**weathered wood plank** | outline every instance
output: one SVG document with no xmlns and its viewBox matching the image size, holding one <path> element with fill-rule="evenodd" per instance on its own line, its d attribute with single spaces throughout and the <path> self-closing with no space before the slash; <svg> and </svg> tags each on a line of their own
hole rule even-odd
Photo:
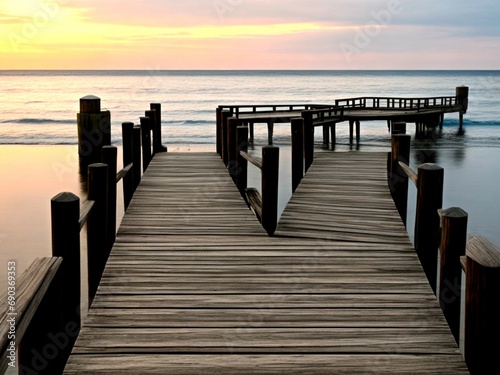
<svg viewBox="0 0 500 375">
<path fill-rule="evenodd" d="M 388 191 L 385 170 L 386 154 L 341 153 L 320 155 L 309 170 L 284 212 L 275 237 L 268 237 L 232 182 L 219 156 L 211 153 L 187 154 L 156 154 L 145 174 L 124 218 L 95 299 L 66 370 L 67 374 L 143 373 L 147 374 L 218 373 L 367 373 L 466 373 L 466 368 L 430 288 Z"/>
</svg>

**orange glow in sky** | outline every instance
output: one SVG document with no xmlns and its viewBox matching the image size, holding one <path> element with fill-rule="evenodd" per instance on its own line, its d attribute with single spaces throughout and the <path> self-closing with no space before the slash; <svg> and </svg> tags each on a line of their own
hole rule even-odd
<svg viewBox="0 0 500 375">
<path fill-rule="evenodd" d="M 0 69 L 149 69 L 153 66 L 158 69 L 358 69 L 497 68 L 498 38 L 497 33 L 479 38 L 471 30 L 470 35 L 457 29 L 456 25 L 428 25 L 421 19 L 418 23 L 419 5 L 427 2 L 389 1 L 367 1 L 347 2 L 343 0 L 310 2 L 291 0 L 274 4 L 258 0 L 251 1 L 239 0 L 142 1 L 92 0 L 3 0 L 0 4 Z M 456 61 L 457 51 L 464 51 L 464 45 L 468 50 Z"/>
</svg>

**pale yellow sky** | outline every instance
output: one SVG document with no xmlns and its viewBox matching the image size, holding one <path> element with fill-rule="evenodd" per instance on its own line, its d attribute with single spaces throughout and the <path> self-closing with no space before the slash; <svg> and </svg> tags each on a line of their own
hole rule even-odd
<svg viewBox="0 0 500 375">
<path fill-rule="evenodd" d="M 491 12 L 500 10 L 495 1 L 479 0 L 472 8 L 464 1 L 458 1 L 467 8 L 457 12 L 457 2 L 445 1 L 436 4 L 429 1 L 393 0 L 386 1 L 372 0 L 313 0 L 305 1 L 291 0 L 272 3 L 260 0 L 187 0 L 183 1 L 163 0 L 130 1 L 104 0 L 0 0 L 0 69 L 149 69 L 153 66 L 157 69 L 499 69 L 500 28 L 491 19 Z"/>
</svg>

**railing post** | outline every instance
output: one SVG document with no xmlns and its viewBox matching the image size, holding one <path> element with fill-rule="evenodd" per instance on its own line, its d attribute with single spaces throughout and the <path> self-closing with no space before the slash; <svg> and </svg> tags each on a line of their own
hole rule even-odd
<svg viewBox="0 0 500 375">
<path fill-rule="evenodd" d="M 107 179 L 108 169 L 107 164 L 97 163 L 91 164 L 88 168 L 88 199 L 95 202 L 87 221 L 87 238 L 88 248 L 87 255 L 88 257 L 89 307 L 94 299 L 109 253 L 107 246 L 107 188 L 108 181 Z"/>
<path fill-rule="evenodd" d="M 467 228 L 468 214 L 460 208 L 453 207 L 440 211 L 441 223 L 440 266 L 438 299 L 451 331 L 458 345 L 459 342 L 460 322 L 461 282 L 462 269 L 460 261 L 460 257 L 465 255 L 467 238 Z"/>
<path fill-rule="evenodd" d="M 74 194 L 65 192 L 56 195 L 51 201 L 52 255 L 56 257 L 62 257 L 63 259 L 58 276 L 60 283 L 60 291 L 61 295 L 58 307 L 62 310 L 62 321 L 59 325 L 63 330 L 67 344 L 61 351 L 58 357 L 58 361 L 64 366 L 71 352 L 81 327 L 81 313 L 80 309 L 81 299 L 80 242 L 80 227 L 79 223 L 80 213 L 80 198 Z M 51 306 L 52 314 L 54 306 Z"/>
<path fill-rule="evenodd" d="M 408 177 L 399 164 L 400 161 L 408 165 L 409 165 L 411 136 L 409 135 L 398 134 L 392 136 L 391 150 L 390 181 L 389 185 L 392 196 L 401 218 L 405 226 L 407 222 L 408 190 Z"/>
<path fill-rule="evenodd" d="M 150 144 L 151 155 L 150 160 L 151 161 L 153 157 L 157 152 L 155 151 L 154 144 L 155 140 L 154 139 L 154 134 L 156 123 L 156 110 L 152 109 L 145 111 L 145 117 L 149 119 L 149 123 L 151 139 Z"/>
<path fill-rule="evenodd" d="M 419 166 L 418 171 L 417 202 L 414 239 L 415 243 L 415 248 L 434 293 L 436 293 L 437 269 L 437 251 L 440 239 L 440 219 L 437 210 L 442 208 L 443 193 L 444 171 L 441 167 L 435 164 L 428 163 Z"/>
<path fill-rule="evenodd" d="M 277 226 L 278 196 L 279 166 L 279 148 L 274 146 L 266 146 L 262 148 L 262 224 L 264 228 L 271 237 L 273 235 Z"/>
<path fill-rule="evenodd" d="M 237 127 L 241 124 L 241 120 L 234 117 L 230 117 L 227 121 L 227 129 L 228 147 L 227 151 L 228 159 L 228 167 L 229 173 L 235 183 L 236 183 L 236 176 L 238 172 L 237 169 L 237 150 L 238 146 L 237 141 Z"/>
<path fill-rule="evenodd" d="M 240 151 L 247 152 L 248 150 L 248 135 L 249 131 L 248 126 L 237 126 L 237 165 L 236 184 L 242 196 L 246 199 L 245 191 L 247 187 L 248 175 L 248 161 L 240 155 Z"/>
<path fill-rule="evenodd" d="M 305 174 L 308 170 L 311 165 L 312 165 L 314 157 L 314 129 L 312 111 L 303 111 L 301 115 L 304 121 L 304 149 L 305 157 L 304 155 L 305 161 Z"/>
<path fill-rule="evenodd" d="M 125 167 L 131 163 L 133 163 L 133 131 L 134 123 L 127 122 L 122 124 L 123 155 L 123 166 Z M 123 178 L 123 183 L 124 209 L 127 210 L 133 195 L 134 189 L 134 179 L 133 175 L 134 171 L 132 168 Z"/>
<path fill-rule="evenodd" d="M 231 112 L 227 110 L 223 110 L 221 114 L 221 121 L 222 151 L 222 158 L 224 163 L 227 168 L 228 165 L 228 143 L 227 124 L 228 120 L 231 116 Z"/>
<path fill-rule="evenodd" d="M 143 168 L 143 172 L 145 172 L 151 160 L 151 122 L 149 117 L 140 117 L 140 121 L 142 141 L 142 150 Z"/>
<path fill-rule="evenodd" d="M 304 173 L 304 118 L 292 118 L 291 121 L 291 141 L 292 145 L 291 148 L 292 156 L 291 154 L 292 174 L 292 192 L 294 192 L 299 185 L 303 177 Z"/>
<path fill-rule="evenodd" d="M 116 178 L 117 172 L 117 148 L 114 146 L 104 146 L 102 152 L 102 162 L 108 166 L 108 180 L 107 213 L 108 221 L 107 225 L 108 231 L 107 235 L 108 249 L 110 251 L 115 241 L 116 235 L 117 188 Z"/>
<path fill-rule="evenodd" d="M 161 107 L 161 103 L 150 103 L 150 109 L 155 111 L 155 117 L 154 124 L 152 124 L 153 132 L 153 152 L 156 153 L 163 152 L 167 152 L 167 147 L 162 144 L 162 124 Z"/>
<path fill-rule="evenodd" d="M 329 138 L 330 134 L 330 126 L 328 125 L 323 125 L 323 145 L 325 148 L 329 148 L 329 144 L 330 142 Z"/>
<path fill-rule="evenodd" d="M 77 114 L 78 132 L 78 148 L 80 169 L 83 173 L 87 173 L 87 165 L 101 161 L 101 152 L 103 145 L 111 145 L 111 116 L 109 111 L 101 111 L 101 99 L 95 96 L 89 95 L 80 99 L 80 113 Z"/>
<path fill-rule="evenodd" d="M 471 374 L 486 374 L 495 373 L 498 368 L 498 363 L 500 328 L 500 305 L 499 301 L 500 289 L 500 252 L 495 246 L 485 239 L 477 237 L 472 237 L 467 244 L 466 269 L 465 336 L 464 348 L 466 361 Z"/>
<path fill-rule="evenodd" d="M 217 106 L 216 111 L 216 153 L 222 157 L 222 150 L 221 131 L 221 108 Z"/>
<path fill-rule="evenodd" d="M 134 193 L 140 183 L 142 173 L 141 166 L 141 126 L 134 126 L 132 134 L 133 143 L 132 141 L 133 147 L 133 167 L 134 189 Z"/>
</svg>

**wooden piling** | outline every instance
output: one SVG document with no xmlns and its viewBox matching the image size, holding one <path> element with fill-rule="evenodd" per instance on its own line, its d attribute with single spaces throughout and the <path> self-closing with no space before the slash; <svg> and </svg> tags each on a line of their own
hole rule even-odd
<svg viewBox="0 0 500 375">
<path fill-rule="evenodd" d="M 353 142 L 354 136 L 353 137 L 354 129 L 354 122 L 355 121 L 351 120 L 349 122 L 349 142 L 352 146 Z"/>
<path fill-rule="evenodd" d="M 440 237 L 440 219 L 437 210 L 442 208 L 443 194 L 444 170 L 440 166 L 430 163 L 421 165 L 418 169 L 417 186 L 417 202 L 414 239 L 415 243 L 415 248 L 434 293 L 436 293 L 437 269 L 437 254 Z"/>
<path fill-rule="evenodd" d="M 237 127 L 241 125 L 241 120 L 234 117 L 229 117 L 227 123 L 227 127 L 228 147 L 227 151 L 228 159 L 228 167 L 229 173 L 235 183 L 236 183 L 237 167 L 237 158 L 238 160 L 237 151 L 238 147 L 237 140 Z"/>
<path fill-rule="evenodd" d="M 222 111 L 220 107 L 217 107 L 216 110 L 216 153 L 222 157 L 222 153 L 221 124 L 222 119 L 221 118 L 221 111 Z"/>
<path fill-rule="evenodd" d="M 140 117 L 141 134 L 142 144 L 142 151 L 143 169 L 144 173 L 147 169 L 152 158 L 151 145 L 151 121 L 149 117 Z"/>
<path fill-rule="evenodd" d="M 499 345 L 498 340 L 500 336 L 500 305 L 499 300 L 500 290 L 500 251 L 492 243 L 481 237 L 471 237 L 467 245 L 466 256 L 466 284 L 465 319 L 465 339 L 464 346 L 465 358 L 471 374 L 492 374 L 497 372 L 498 366 Z"/>
<path fill-rule="evenodd" d="M 268 133 L 268 145 L 273 145 L 273 141 L 274 127 L 274 121 L 270 121 L 267 123 Z"/>
<path fill-rule="evenodd" d="M 108 166 L 108 176 L 107 216 L 108 220 L 107 227 L 108 231 L 107 235 L 108 251 L 110 251 L 115 241 L 116 235 L 116 226 L 117 194 L 117 186 L 116 182 L 117 168 L 117 148 L 114 146 L 104 146 L 102 152 L 102 162 Z"/>
<path fill-rule="evenodd" d="M 291 149 L 292 178 L 292 191 L 294 192 L 299 185 L 304 175 L 304 118 L 295 118 L 291 120 Z"/>
<path fill-rule="evenodd" d="M 133 147 L 133 167 L 134 189 L 134 193 L 140 183 L 142 174 L 141 163 L 141 126 L 134 126 L 132 134 L 133 143 L 132 141 Z"/>
<path fill-rule="evenodd" d="M 465 255 L 467 239 L 467 228 L 468 214 L 460 208 L 454 207 L 444 210 L 440 210 L 441 224 L 440 263 L 438 299 L 451 331 L 458 345 L 459 342 L 461 291 L 462 269 L 460 261 L 460 257 Z"/>
<path fill-rule="evenodd" d="M 356 121 L 355 123 L 356 127 L 356 142 L 359 143 L 360 141 L 360 121 Z"/>
<path fill-rule="evenodd" d="M 391 151 L 390 176 L 390 190 L 394 201 L 404 225 L 406 226 L 407 220 L 408 192 L 408 187 L 409 183 L 408 177 L 399 164 L 399 162 L 402 162 L 409 166 L 411 135 L 396 134 L 392 136 Z"/>
<path fill-rule="evenodd" d="M 312 111 L 303 111 L 301 115 L 304 121 L 304 152 L 305 174 L 308 170 L 311 165 L 312 165 L 314 157 L 314 128 L 312 115 Z"/>
<path fill-rule="evenodd" d="M 254 124 L 252 121 L 249 125 L 249 144 L 253 146 L 254 144 Z"/>
<path fill-rule="evenodd" d="M 88 165 L 93 163 L 100 162 L 101 158 L 102 146 L 111 144 L 111 116 L 109 111 L 101 111 L 101 99 L 95 96 L 90 95 L 80 98 L 80 111 L 77 115 L 78 133 L 78 142 L 79 164 L 82 172 L 86 174 Z"/>
<path fill-rule="evenodd" d="M 325 148 L 329 148 L 330 138 L 329 140 L 330 132 L 330 126 L 328 125 L 323 125 L 323 147 Z"/>
<path fill-rule="evenodd" d="M 95 163 L 88 166 L 88 199 L 95 202 L 87 221 L 87 237 L 88 249 L 87 253 L 88 261 L 88 281 L 89 307 L 94 299 L 109 253 L 107 246 L 107 208 L 108 168 L 106 164 L 100 163 Z"/>
<path fill-rule="evenodd" d="M 262 148 L 262 225 L 268 234 L 272 236 L 276 230 L 278 215 L 278 192 L 279 170 L 279 148 L 274 146 L 266 146 Z"/>
<path fill-rule="evenodd" d="M 330 126 L 331 134 L 331 142 L 332 146 L 331 149 L 333 150 L 335 149 L 336 141 L 336 123 L 335 123 Z"/>
<path fill-rule="evenodd" d="M 161 107 L 161 103 L 150 103 L 150 109 L 155 111 L 155 116 L 154 123 L 151 124 L 153 131 L 153 153 L 167 152 L 168 151 L 167 147 L 162 144 L 162 124 Z"/>
<path fill-rule="evenodd" d="M 65 192 L 57 195 L 51 199 L 51 222 L 52 244 L 52 255 L 55 257 L 62 257 L 63 261 L 59 270 L 60 278 L 63 282 L 61 285 L 62 303 L 59 305 L 62 310 L 63 326 L 70 324 L 74 327 L 74 332 L 79 332 L 81 325 L 81 316 L 80 312 L 81 296 L 80 235 L 80 198 L 72 193 Z M 72 347 L 76 338 L 76 334 L 68 344 Z"/>
<path fill-rule="evenodd" d="M 227 110 L 223 110 L 221 113 L 221 126 L 222 144 L 221 142 L 222 148 L 222 158 L 225 165 L 228 166 L 228 144 L 227 123 L 228 120 L 231 116 L 231 112 Z"/>
<path fill-rule="evenodd" d="M 237 160 L 236 171 L 237 169 L 236 178 L 236 184 L 242 196 L 246 199 L 245 191 L 247 187 L 248 183 L 248 161 L 240 155 L 240 151 L 248 152 L 248 135 L 249 131 L 248 126 L 238 126 L 236 130 L 237 134 L 237 139 L 236 143 L 237 147 L 237 152 L 236 156 Z"/>
<path fill-rule="evenodd" d="M 127 122 L 122 124 L 123 159 L 123 166 L 125 167 L 133 162 L 133 131 L 134 123 Z M 134 179 L 133 175 L 134 171 L 132 168 L 123 178 L 123 186 L 124 206 L 125 212 L 129 205 L 133 195 L 134 191 Z"/>
</svg>

